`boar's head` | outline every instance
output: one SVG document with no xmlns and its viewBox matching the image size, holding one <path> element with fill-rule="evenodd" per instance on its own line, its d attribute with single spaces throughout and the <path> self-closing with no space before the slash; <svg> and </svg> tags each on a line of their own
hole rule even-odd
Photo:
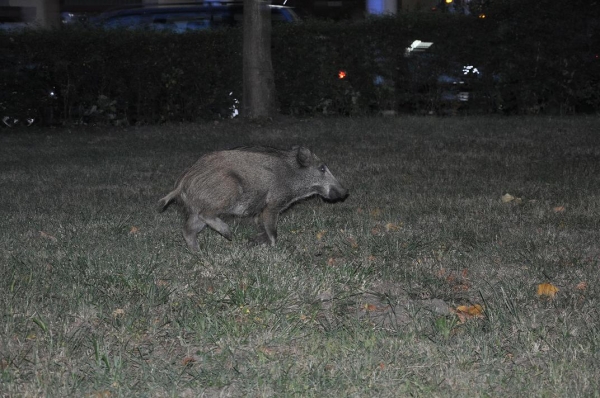
<svg viewBox="0 0 600 398">
<path fill-rule="evenodd" d="M 302 147 L 297 147 L 297 161 L 301 169 L 303 178 L 303 184 L 310 185 L 305 187 L 316 193 L 325 199 L 331 201 L 336 201 L 345 199 L 349 193 L 347 189 L 341 185 L 341 184 L 330 171 L 326 165 L 315 155 L 307 148 Z"/>
</svg>

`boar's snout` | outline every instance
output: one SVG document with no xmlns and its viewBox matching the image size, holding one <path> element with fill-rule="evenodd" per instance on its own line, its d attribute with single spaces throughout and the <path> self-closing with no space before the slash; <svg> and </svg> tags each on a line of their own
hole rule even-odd
<svg viewBox="0 0 600 398">
<path fill-rule="evenodd" d="M 325 198 L 330 201 L 340 201 L 346 199 L 349 195 L 349 190 L 345 188 L 340 185 L 341 186 L 331 186 L 329 190 L 327 195 L 325 195 Z"/>
</svg>

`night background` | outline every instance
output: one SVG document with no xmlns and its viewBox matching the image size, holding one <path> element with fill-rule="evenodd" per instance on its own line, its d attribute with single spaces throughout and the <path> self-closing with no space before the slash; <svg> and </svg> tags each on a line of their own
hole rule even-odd
<svg viewBox="0 0 600 398">
<path fill-rule="evenodd" d="M 594 397 L 600 390 L 600 99 L 600 4 L 596 1 L 505 0 L 487 1 L 290 1 L 270 5 L 271 33 L 249 44 L 271 55 L 260 59 L 246 42 L 248 9 L 239 3 L 143 3 L 139 1 L 0 0 L 0 397 L 416 397 Z M 250 204 L 232 199 L 243 194 L 259 212 L 276 193 L 295 188 L 327 190 L 322 175 L 332 175 L 351 195 L 334 203 L 317 197 L 305 198 L 278 215 L 276 245 L 265 246 L 265 217 L 222 217 L 229 231 L 216 224 L 198 232 L 200 222 L 184 230 L 182 197 L 161 213 L 158 200 L 172 191 L 179 177 L 204 155 L 237 147 L 270 155 L 269 160 L 240 162 L 232 155 L 195 180 L 197 194 L 238 214 Z M 285 149 L 291 154 L 313 150 L 313 162 L 259 146 Z M 264 103 L 264 114 L 252 113 Z"/>
</svg>

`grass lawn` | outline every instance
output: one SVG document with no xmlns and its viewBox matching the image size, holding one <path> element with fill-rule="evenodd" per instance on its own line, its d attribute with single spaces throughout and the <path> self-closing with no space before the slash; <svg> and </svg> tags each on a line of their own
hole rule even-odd
<svg viewBox="0 0 600 398">
<path fill-rule="evenodd" d="M 106 127 L 0 130 L 0 397 L 67 396 L 92 397 L 170 396 L 445 397 L 600 396 L 600 119 L 596 118 L 410 118 L 286 119 L 261 125 L 233 122 L 118 128 Z M 327 162 L 334 175 L 351 190 L 348 200 L 333 205 L 316 198 L 302 202 L 282 214 L 277 247 L 249 247 L 255 226 L 247 220 L 229 220 L 235 237 L 231 243 L 210 229 L 199 234 L 200 253 L 189 253 L 181 234 L 182 219 L 174 205 L 162 214 L 156 211 L 158 199 L 170 191 L 177 177 L 204 152 L 251 143 L 284 147 L 305 143 Z"/>
</svg>

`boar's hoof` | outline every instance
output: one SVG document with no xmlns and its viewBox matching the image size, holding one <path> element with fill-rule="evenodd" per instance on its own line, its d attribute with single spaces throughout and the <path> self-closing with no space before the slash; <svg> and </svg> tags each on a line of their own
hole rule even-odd
<svg viewBox="0 0 600 398">
<path fill-rule="evenodd" d="M 249 239 L 249 244 L 255 246 L 265 245 L 267 246 L 272 245 L 272 243 L 270 239 L 266 233 L 262 232 Z"/>
<path fill-rule="evenodd" d="M 199 245 L 196 236 L 190 236 L 184 235 L 184 238 L 188 247 L 191 252 L 198 252 L 199 250 Z"/>
<path fill-rule="evenodd" d="M 220 234 L 228 240 L 232 241 L 233 237 L 233 236 L 227 224 L 217 217 L 213 218 L 205 218 L 204 220 L 209 226 Z"/>
</svg>

